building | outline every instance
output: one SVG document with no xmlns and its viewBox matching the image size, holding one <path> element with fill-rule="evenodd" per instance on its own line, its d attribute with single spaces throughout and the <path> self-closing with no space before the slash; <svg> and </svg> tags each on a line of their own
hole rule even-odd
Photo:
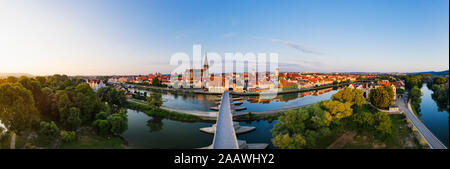
<svg viewBox="0 0 450 169">
<path fill-rule="evenodd" d="M 184 77 L 184 81 L 190 86 L 194 88 L 208 88 L 207 83 L 208 80 L 210 76 L 209 75 L 209 68 L 208 61 L 206 53 L 205 52 L 205 56 L 203 65 L 201 69 L 196 69 L 192 68 L 190 69 L 186 69 L 186 70 L 183 77 Z"/>
<path fill-rule="evenodd" d="M 103 82 L 102 80 L 87 80 L 87 82 L 91 88 L 95 91 L 96 91 L 102 87 L 105 87 L 106 86 Z"/>
<path fill-rule="evenodd" d="M 283 90 L 291 90 L 298 89 L 298 87 L 297 83 L 286 80 L 280 80 L 280 88 Z"/>
</svg>

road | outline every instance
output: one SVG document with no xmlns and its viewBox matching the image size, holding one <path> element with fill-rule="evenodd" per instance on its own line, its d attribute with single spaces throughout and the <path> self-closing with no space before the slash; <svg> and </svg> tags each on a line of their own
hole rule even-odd
<svg viewBox="0 0 450 169">
<path fill-rule="evenodd" d="M 447 149 L 447 147 L 432 133 L 412 111 L 408 104 L 405 103 L 405 99 L 403 98 L 407 98 L 406 94 L 404 97 L 400 98 L 397 99 L 397 103 L 400 109 L 405 112 L 406 116 L 412 123 L 417 129 L 420 134 L 426 141 L 432 150 L 433 149 Z"/>
</svg>

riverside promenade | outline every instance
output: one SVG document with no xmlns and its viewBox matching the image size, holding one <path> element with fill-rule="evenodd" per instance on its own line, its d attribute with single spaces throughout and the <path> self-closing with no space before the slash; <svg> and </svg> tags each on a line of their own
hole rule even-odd
<svg viewBox="0 0 450 169">
<path fill-rule="evenodd" d="M 161 90 L 163 91 L 176 92 L 189 93 L 196 94 L 217 95 L 221 95 L 224 93 L 216 92 L 209 92 L 202 89 L 194 88 L 176 88 L 160 87 L 152 86 L 137 84 L 126 84 L 131 86 L 132 88 L 145 89 Z M 305 92 L 324 89 L 336 87 L 343 87 L 348 85 L 352 83 L 342 83 L 338 85 L 323 85 L 315 87 L 307 88 L 296 89 L 290 90 L 286 90 L 278 89 L 277 94 L 281 94 L 296 93 Z M 230 93 L 236 96 L 260 96 L 261 92 L 236 92 L 230 91 Z M 354 81 L 356 82 L 351 82 L 353 83 L 360 82 L 358 81 Z"/>
<path fill-rule="evenodd" d="M 447 149 L 447 147 L 432 133 L 412 111 L 410 103 L 406 103 L 406 100 L 403 98 L 407 98 L 407 96 L 397 99 L 397 103 L 400 109 L 401 109 L 405 112 L 406 116 L 412 123 L 422 137 L 424 138 L 431 149 Z"/>
</svg>

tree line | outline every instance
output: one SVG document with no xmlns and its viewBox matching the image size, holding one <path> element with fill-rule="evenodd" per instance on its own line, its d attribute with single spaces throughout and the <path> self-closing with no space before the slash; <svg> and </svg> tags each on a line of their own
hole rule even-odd
<svg viewBox="0 0 450 169">
<path fill-rule="evenodd" d="M 297 109 L 289 110 L 278 117 L 279 123 L 275 124 L 272 133 L 273 137 L 272 141 L 274 145 L 280 148 L 285 149 L 314 148 L 318 139 L 329 134 L 331 130 L 335 130 L 354 124 L 355 122 L 360 126 L 368 126 L 367 128 L 372 127 L 380 136 L 385 137 L 392 135 L 392 126 L 390 118 L 387 113 L 377 111 L 376 114 L 361 108 L 365 105 L 365 99 L 362 91 L 346 87 L 340 90 L 336 93 L 332 95 L 331 100 L 323 101 L 313 105 L 307 106 Z"/>
<path fill-rule="evenodd" d="M 38 131 L 40 135 L 44 135 L 52 138 L 61 136 L 64 141 L 72 141 L 76 138 L 75 132 L 79 127 L 84 126 L 94 127 L 103 134 L 118 133 L 123 132 L 127 127 L 127 121 L 126 112 L 120 109 L 125 105 L 126 101 L 123 91 L 118 91 L 109 87 L 101 88 L 98 93 L 93 91 L 84 79 L 69 77 L 65 75 L 54 75 L 52 76 L 40 76 L 32 78 L 23 76 L 19 78 L 13 77 L 9 77 L 6 79 L 0 79 L 0 120 L 8 131 L 13 133 L 12 137 L 25 131 L 33 130 Z"/>
</svg>

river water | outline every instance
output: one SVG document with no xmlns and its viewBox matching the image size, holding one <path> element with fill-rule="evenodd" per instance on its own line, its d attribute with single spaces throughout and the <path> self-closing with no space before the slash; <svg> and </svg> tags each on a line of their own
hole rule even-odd
<svg viewBox="0 0 450 169">
<path fill-rule="evenodd" d="M 420 118 L 431 132 L 442 142 L 448 147 L 449 145 L 449 114 L 447 111 L 443 110 L 444 111 L 439 111 L 439 109 L 436 103 L 432 98 L 433 91 L 428 88 L 426 84 L 423 84 L 421 90 L 423 94 L 424 95 L 420 98 L 422 99 L 420 106 L 421 111 L 419 112 L 420 116 Z"/>
<path fill-rule="evenodd" d="M 212 126 L 215 122 L 183 122 L 166 119 L 152 117 L 140 112 L 133 110 L 128 110 L 128 130 L 121 135 L 128 141 L 129 148 L 145 148 L 168 149 L 188 149 L 205 147 L 211 145 L 214 135 L 201 132 L 199 128 Z M 289 107 L 309 104 L 328 99 L 337 91 L 330 89 L 323 90 L 304 93 L 296 93 L 280 95 L 273 99 L 269 100 L 263 100 L 256 96 L 244 97 L 244 102 L 241 106 L 247 107 L 247 111 L 252 112 L 279 109 Z M 218 96 L 210 95 L 176 95 L 163 93 L 164 106 L 181 109 L 210 111 L 209 107 L 214 106 Z M 269 148 L 275 148 L 271 141 L 272 137 L 271 130 L 278 121 L 257 120 L 248 122 L 240 122 L 240 126 L 255 126 L 256 130 L 246 134 L 238 135 L 238 139 L 247 141 L 247 143 L 265 143 L 269 144 Z"/>
</svg>

